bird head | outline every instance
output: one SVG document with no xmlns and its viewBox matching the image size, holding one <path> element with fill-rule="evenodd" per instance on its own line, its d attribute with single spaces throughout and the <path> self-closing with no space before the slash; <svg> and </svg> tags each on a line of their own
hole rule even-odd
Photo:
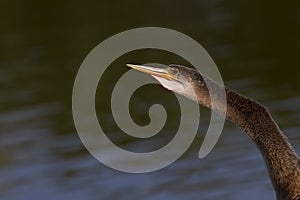
<svg viewBox="0 0 300 200">
<path fill-rule="evenodd" d="M 197 94 L 195 94 L 196 89 L 194 88 L 204 87 L 205 83 L 200 73 L 195 70 L 194 69 L 178 65 L 172 65 L 161 67 L 148 66 L 144 65 L 127 64 L 127 66 L 139 71 L 149 74 L 153 77 L 165 88 L 169 90 L 187 97 L 191 99 L 196 100 Z M 195 83 L 197 86 L 195 87 Z"/>
</svg>

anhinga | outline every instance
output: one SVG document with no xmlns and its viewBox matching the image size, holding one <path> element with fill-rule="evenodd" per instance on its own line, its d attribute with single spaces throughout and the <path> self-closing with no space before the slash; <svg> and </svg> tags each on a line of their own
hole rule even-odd
<svg viewBox="0 0 300 200">
<path fill-rule="evenodd" d="M 235 123 L 244 130 L 244 131 L 258 147 L 263 157 L 278 200 L 293 200 L 300 199 L 300 160 L 285 136 L 281 131 L 266 108 L 257 102 L 234 91 L 225 87 L 227 102 L 227 109 L 226 113 L 222 113 L 229 119 Z M 223 112 L 218 110 L 218 106 L 212 106 L 208 89 L 207 82 L 214 87 L 222 87 L 222 86 L 195 70 L 184 66 L 176 65 L 170 65 L 167 67 L 162 68 L 139 65 L 127 64 L 127 66 L 137 70 L 151 75 L 160 82 L 161 85 L 167 89 L 185 96 L 205 106 L 218 112 Z"/>
</svg>

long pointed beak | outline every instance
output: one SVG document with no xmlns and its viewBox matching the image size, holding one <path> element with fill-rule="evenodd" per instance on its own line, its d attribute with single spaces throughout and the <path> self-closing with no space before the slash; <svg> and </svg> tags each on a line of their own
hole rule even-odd
<svg viewBox="0 0 300 200">
<path fill-rule="evenodd" d="M 142 65 L 131 64 L 127 64 L 125 65 L 134 69 L 151 75 L 163 78 L 169 80 L 174 80 L 177 78 L 175 77 L 169 73 L 168 68 L 168 67 L 161 68 L 148 66 Z"/>
</svg>

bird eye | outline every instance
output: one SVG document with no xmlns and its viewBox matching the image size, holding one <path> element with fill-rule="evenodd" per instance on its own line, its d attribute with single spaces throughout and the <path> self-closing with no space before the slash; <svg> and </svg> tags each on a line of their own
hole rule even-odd
<svg viewBox="0 0 300 200">
<path fill-rule="evenodd" d="M 177 75 L 179 72 L 180 71 L 176 68 L 170 68 L 170 72 L 174 75 Z"/>
</svg>

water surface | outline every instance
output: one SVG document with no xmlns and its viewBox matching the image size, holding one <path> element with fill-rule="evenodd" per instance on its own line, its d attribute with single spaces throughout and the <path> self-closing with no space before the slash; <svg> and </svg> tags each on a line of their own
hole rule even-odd
<svg viewBox="0 0 300 200">
<path fill-rule="evenodd" d="M 166 0 L 157 2 L 132 1 L 98 2 L 78 2 L 28 1 L 24 2 L 10 1 L 3 1 L 1 6 L 0 55 L 0 87 L 1 91 L 0 106 L 0 195 L 1 199 L 139 199 L 274 199 L 273 190 L 261 157 L 256 147 L 242 131 L 230 122 L 226 122 L 224 130 L 218 143 L 211 153 L 205 159 L 198 159 L 197 155 L 209 120 L 209 111 L 201 107 L 203 114 L 197 137 L 187 152 L 176 162 L 164 169 L 146 174 L 128 174 L 116 171 L 105 166 L 93 158 L 83 146 L 77 134 L 73 123 L 71 107 L 71 99 L 73 83 L 78 69 L 85 56 L 98 44 L 109 36 L 128 29 L 147 26 L 165 27 L 180 31 L 192 37 L 205 47 L 218 66 L 226 85 L 261 102 L 267 106 L 282 129 L 286 133 L 296 150 L 300 153 L 300 107 L 299 50 L 300 20 L 297 5 L 292 4 L 277 5 L 273 2 L 249 1 L 241 1 L 235 4 L 223 1 L 205 1 L 175 2 Z M 130 53 L 121 57 L 112 64 L 97 92 L 97 112 L 104 124 L 110 138 L 119 145 L 130 149 L 145 150 L 168 143 L 176 131 L 178 119 L 176 115 L 178 105 L 172 95 L 158 86 L 145 87 L 136 94 L 131 109 L 137 123 L 145 124 L 149 122 L 147 107 L 154 103 L 151 97 L 160 95 L 160 101 L 168 106 L 168 111 L 175 116 L 164 130 L 152 140 L 141 145 L 141 141 L 126 137 L 113 122 L 107 101 L 103 97 L 108 95 L 118 77 L 128 69 L 123 64 L 128 62 L 139 63 L 157 62 L 166 64 L 171 63 L 185 64 L 184 60 L 168 53 L 154 50 L 144 50 Z"/>
</svg>

